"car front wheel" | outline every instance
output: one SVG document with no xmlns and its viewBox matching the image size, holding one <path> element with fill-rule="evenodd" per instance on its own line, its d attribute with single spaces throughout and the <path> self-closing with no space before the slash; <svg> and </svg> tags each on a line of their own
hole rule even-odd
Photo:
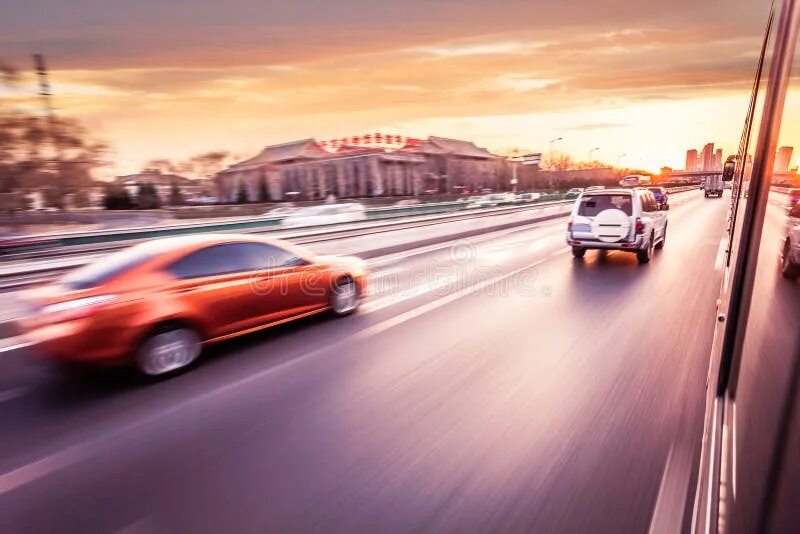
<svg viewBox="0 0 800 534">
<path fill-rule="evenodd" d="M 346 278 L 336 282 L 332 292 L 330 307 L 335 316 L 343 316 L 348 315 L 356 311 L 359 305 L 358 290 L 358 285 L 352 278 Z"/>
<path fill-rule="evenodd" d="M 583 258 L 585 256 L 586 250 L 586 249 L 581 247 L 573 246 L 572 249 L 572 254 L 574 258 L 579 259 Z"/>
</svg>

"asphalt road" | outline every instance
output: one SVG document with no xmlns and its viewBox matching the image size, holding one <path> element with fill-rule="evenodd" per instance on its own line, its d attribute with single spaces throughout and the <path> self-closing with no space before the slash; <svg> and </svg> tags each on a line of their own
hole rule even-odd
<svg viewBox="0 0 800 534">
<path fill-rule="evenodd" d="M 667 244 L 650 265 L 639 266 L 632 254 L 589 252 L 583 261 L 574 261 L 564 243 L 564 220 L 376 259 L 370 297 L 359 314 L 342 319 L 315 318 L 243 338 L 211 349 L 196 369 L 170 380 L 148 383 L 122 372 L 71 378 L 31 360 L 0 395 L 0 532 L 193 532 L 626 532 L 648 532 L 669 455 L 677 439 L 699 439 L 709 352 L 721 277 L 720 247 L 728 201 L 704 198 L 700 191 L 681 195 L 670 212 Z"/>
</svg>

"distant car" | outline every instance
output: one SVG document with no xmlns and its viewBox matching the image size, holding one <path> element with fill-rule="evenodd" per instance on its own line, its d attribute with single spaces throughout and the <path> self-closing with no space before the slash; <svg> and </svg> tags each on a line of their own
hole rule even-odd
<svg viewBox="0 0 800 534">
<path fill-rule="evenodd" d="M 790 208 L 794 207 L 800 200 L 800 188 L 793 188 L 788 190 L 789 204 Z"/>
<path fill-rule="evenodd" d="M 282 220 L 282 226 L 288 228 L 322 225 L 361 221 L 366 220 L 366 209 L 361 203 L 343 203 L 341 204 L 331 204 L 299 208 Z"/>
<path fill-rule="evenodd" d="M 533 202 L 541 198 L 541 193 L 535 192 L 537 193 L 529 192 L 523 192 L 525 193 L 520 193 L 516 195 L 516 201 L 522 203 Z"/>
<path fill-rule="evenodd" d="M 651 192 L 643 188 L 632 189 L 609 189 L 583 192 L 574 204 L 567 227 L 567 244 L 571 246 L 574 258 L 583 258 L 587 250 L 595 249 L 628 251 L 636 254 L 639 263 L 647 263 L 653 258 L 655 248 L 662 248 L 665 243 L 667 228 L 667 214 L 659 210 L 655 198 Z"/>
<path fill-rule="evenodd" d="M 605 186 L 601 186 L 597 185 L 599 186 L 590 186 L 585 188 L 584 190 L 586 191 L 590 191 L 601 190 L 605 189 Z"/>
<path fill-rule="evenodd" d="M 798 201 L 790 211 L 787 220 L 787 234 L 781 252 L 781 271 L 784 277 L 791 279 L 797 279 L 800 275 L 800 201 Z"/>
<path fill-rule="evenodd" d="M 51 284 L 30 290 L 23 297 L 34 312 L 18 322 L 24 337 L 38 347 L 40 354 L 52 360 L 101 366 L 133 364 L 145 375 L 163 375 L 188 366 L 199 356 L 203 346 L 254 331 L 329 310 L 340 316 L 355 312 L 365 292 L 367 263 L 356 257 L 318 256 L 303 248 L 281 241 L 246 235 L 207 234 L 165 238 L 145 242 L 109 255 L 69 273 Z"/>
<path fill-rule="evenodd" d="M 516 194 L 509 192 L 505 193 L 493 193 L 488 195 L 489 199 L 494 202 L 498 205 L 509 204 L 516 202 Z"/>
<path fill-rule="evenodd" d="M 495 200 L 491 199 L 491 195 L 482 195 L 478 196 L 470 197 L 466 206 L 468 209 L 496 207 L 498 203 Z"/>
<path fill-rule="evenodd" d="M 578 196 L 585 190 L 582 188 L 573 188 L 569 190 L 568 190 L 565 196 L 567 199 L 571 199 L 578 198 Z"/>
<path fill-rule="evenodd" d="M 214 196 L 201 196 L 194 199 L 189 200 L 188 203 L 193 204 L 208 205 L 212 205 L 218 203 L 219 199 Z"/>
<path fill-rule="evenodd" d="M 651 184 L 651 177 L 646 175 L 634 174 L 632 175 L 628 175 L 624 177 L 620 180 L 619 185 L 623 187 L 645 187 Z"/>
<path fill-rule="evenodd" d="M 422 202 L 418 199 L 404 199 L 398 201 L 394 203 L 394 206 L 411 206 L 420 204 Z"/>
<path fill-rule="evenodd" d="M 279 207 L 269 210 L 262 216 L 270 218 L 286 217 L 296 212 L 300 208 L 290 207 Z"/>
<path fill-rule="evenodd" d="M 647 189 L 653 194 L 661 210 L 669 210 L 668 194 L 665 188 L 661 187 L 648 187 Z"/>
</svg>

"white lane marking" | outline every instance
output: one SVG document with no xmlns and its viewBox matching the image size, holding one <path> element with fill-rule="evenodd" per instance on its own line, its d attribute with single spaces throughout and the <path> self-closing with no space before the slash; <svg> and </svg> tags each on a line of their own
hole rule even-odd
<svg viewBox="0 0 800 534">
<path fill-rule="evenodd" d="M 716 257 L 714 266 L 715 270 L 721 270 L 724 266 L 727 249 L 728 240 L 724 235 L 721 239 Z"/>
<path fill-rule="evenodd" d="M 388 276 L 392 276 L 398 274 L 407 270 L 407 269 L 396 267 L 398 268 L 389 268 L 374 272 L 370 276 L 370 282 L 379 280 Z"/>
<path fill-rule="evenodd" d="M 427 293 L 441 289 L 450 285 L 458 279 L 455 275 L 441 276 L 430 282 L 419 284 L 403 290 L 396 294 L 392 294 L 378 299 L 369 301 L 362 305 L 361 309 L 362 313 L 372 313 L 393 305 L 397 304 Z"/>
<path fill-rule="evenodd" d="M 25 394 L 26 390 L 25 388 L 20 387 L 4 391 L 0 391 L 0 403 L 15 399 Z"/>
<path fill-rule="evenodd" d="M 452 302 L 535 267 L 553 258 L 562 252 L 558 252 L 548 257 L 500 276 L 488 279 L 436 300 L 418 308 L 364 329 L 349 337 L 298 356 L 269 368 L 177 404 L 106 434 L 71 446 L 0 475 L 0 496 L 40 480 L 57 472 L 79 463 L 111 448 L 114 440 L 120 438 L 129 432 L 158 421 L 191 406 L 259 380 L 268 375 L 287 370 L 313 357 L 331 351 L 356 339 L 362 340 L 404 323 Z"/>
<path fill-rule="evenodd" d="M 689 484 L 693 469 L 693 454 L 689 447 L 673 442 L 670 447 L 662 474 L 656 501 L 651 518 L 649 533 L 654 534 L 680 532 L 684 514 L 686 498 L 690 489 Z"/>
<path fill-rule="evenodd" d="M 527 270 L 532 269 L 551 258 L 544 258 L 533 263 L 507 273 L 487 279 L 483 281 L 467 287 L 438 299 L 425 304 L 419 307 L 391 318 L 375 325 L 370 326 L 359 332 L 352 337 L 356 339 L 363 339 L 383 332 L 441 307 L 457 300 L 463 298 L 495 284 L 522 273 Z"/>
<path fill-rule="evenodd" d="M 662 525 L 660 523 L 661 517 L 664 512 L 663 508 L 664 506 L 665 490 L 667 482 L 667 479 L 673 457 L 674 449 L 674 443 L 670 443 L 670 447 L 664 467 L 662 471 L 660 483 L 655 505 L 651 520 L 649 531 L 650 534 L 660 534 L 664 531 L 658 530 Z"/>
<path fill-rule="evenodd" d="M 37 343 L 33 341 L 21 341 L 17 342 L 15 341 L 22 338 L 18 336 L 13 338 L 7 338 L 7 342 L 11 343 L 0 347 L 0 353 L 10 352 L 24 348 L 32 346 Z"/>
<path fill-rule="evenodd" d="M 465 242 L 474 245 L 486 241 L 505 238 L 503 237 L 519 232 L 540 229 L 563 224 L 561 221 L 554 222 L 550 221 L 539 221 L 513 228 L 491 232 L 467 238 L 456 238 L 445 242 L 399 252 L 373 258 L 367 261 L 369 265 L 376 266 L 399 261 L 412 257 L 448 248 L 455 243 Z"/>
</svg>

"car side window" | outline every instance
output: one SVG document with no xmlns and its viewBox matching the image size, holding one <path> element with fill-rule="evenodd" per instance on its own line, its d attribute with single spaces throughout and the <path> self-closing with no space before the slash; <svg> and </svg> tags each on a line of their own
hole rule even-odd
<svg viewBox="0 0 800 534">
<path fill-rule="evenodd" d="M 178 260 L 166 269 L 179 279 L 186 279 L 217 275 L 236 272 L 242 268 L 241 260 L 237 261 L 237 244 L 223 244 L 212 246 L 193 252 Z"/>
<path fill-rule="evenodd" d="M 211 246 L 194 252 L 178 260 L 166 269 L 179 279 L 187 279 L 233 273 L 245 272 L 296 265 L 302 260 L 297 255 L 285 249 L 265 244 L 253 243 L 231 243 Z"/>
<path fill-rule="evenodd" d="M 641 205 L 642 209 L 642 212 L 649 212 L 653 211 L 652 206 L 651 198 L 649 194 L 643 192 L 640 196 Z"/>
<path fill-rule="evenodd" d="M 248 260 L 252 270 L 260 270 L 282 268 L 294 266 L 301 264 L 304 260 L 291 251 L 280 247 L 266 244 L 254 243 L 248 243 L 242 245 L 247 248 Z"/>
</svg>

